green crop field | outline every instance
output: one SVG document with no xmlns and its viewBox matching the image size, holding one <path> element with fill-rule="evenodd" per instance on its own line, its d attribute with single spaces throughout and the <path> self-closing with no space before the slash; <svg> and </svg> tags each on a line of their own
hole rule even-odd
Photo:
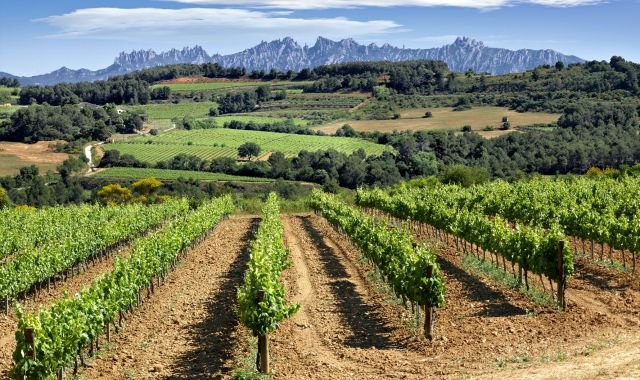
<svg viewBox="0 0 640 380">
<path fill-rule="evenodd" d="M 162 83 L 151 86 L 151 88 L 168 87 L 173 91 L 177 92 L 200 91 L 204 91 L 221 90 L 242 87 L 256 87 L 264 85 L 269 85 L 274 87 L 283 86 L 304 86 L 313 82 L 301 81 L 221 81 L 219 82 L 189 83 Z"/>
<path fill-rule="evenodd" d="M 9 95 L 16 89 L 7 87 L 0 86 L 0 95 Z"/>
<path fill-rule="evenodd" d="M 393 149 L 388 146 L 382 145 L 359 139 L 353 138 L 322 136 L 314 136 L 255 131 L 222 129 L 215 128 L 189 131 L 173 131 L 153 137 L 133 137 L 122 143 L 108 144 L 103 146 L 105 150 L 118 150 L 123 154 L 130 154 L 143 161 L 152 163 L 167 160 L 181 153 L 197 156 L 209 160 L 218 157 L 237 157 L 237 148 L 245 142 L 256 142 L 262 149 L 262 158 L 267 157 L 270 152 L 280 151 L 288 156 L 297 155 L 301 150 L 313 151 L 331 149 L 346 153 L 351 153 L 359 149 L 364 149 L 367 154 L 379 154 Z"/>
<path fill-rule="evenodd" d="M 149 119 L 170 119 L 176 117 L 181 118 L 186 116 L 190 116 L 196 118 L 203 118 L 208 116 L 210 108 L 216 106 L 216 102 L 182 102 L 177 104 L 169 103 L 149 104 L 137 106 L 130 106 L 126 108 L 135 111 L 142 111 L 146 113 Z"/>
<path fill-rule="evenodd" d="M 271 179 L 252 177 L 236 176 L 219 173 L 179 170 L 140 168 L 127 168 L 115 167 L 113 168 L 108 168 L 95 174 L 95 177 L 104 178 L 131 179 L 136 179 L 153 177 L 160 180 L 175 180 L 179 178 L 192 179 L 208 181 L 243 182 L 271 182 L 275 181 Z"/>
<path fill-rule="evenodd" d="M 268 124 L 287 121 L 289 119 L 282 117 L 256 116 L 249 114 L 238 114 L 234 115 L 229 115 L 219 116 L 214 118 L 216 125 L 223 127 L 224 123 L 236 120 L 237 121 L 246 122 L 244 123 L 253 122 L 259 124 Z M 290 120 L 292 120 L 295 125 L 302 126 L 307 125 L 308 121 L 298 118 L 294 118 Z"/>
</svg>

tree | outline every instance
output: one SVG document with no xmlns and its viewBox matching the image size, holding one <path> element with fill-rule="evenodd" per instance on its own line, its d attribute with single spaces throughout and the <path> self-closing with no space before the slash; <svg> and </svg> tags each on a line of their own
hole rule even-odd
<svg viewBox="0 0 640 380">
<path fill-rule="evenodd" d="M 462 127 L 462 132 L 471 132 L 472 130 L 472 126 L 470 125 L 466 125 Z"/>
<path fill-rule="evenodd" d="M 335 134 L 336 136 L 349 137 L 357 137 L 358 133 L 353 127 L 348 124 L 345 124 L 337 130 Z"/>
<path fill-rule="evenodd" d="M 130 190 L 124 187 L 119 184 L 111 184 L 105 186 L 96 193 L 100 202 L 105 205 L 113 205 L 124 204 L 130 202 L 132 198 L 132 194 Z"/>
<path fill-rule="evenodd" d="M 433 117 L 433 115 L 431 111 L 427 111 L 426 113 L 425 111 L 424 118 L 429 118 Z"/>
<path fill-rule="evenodd" d="M 162 187 L 162 183 L 155 178 L 151 177 L 149 178 L 145 178 L 140 180 L 136 182 L 132 185 L 134 193 L 145 196 L 153 195 Z"/>
<path fill-rule="evenodd" d="M 253 142 L 247 142 L 243 144 L 238 148 L 238 155 L 243 158 L 248 158 L 250 161 L 252 157 L 256 157 L 260 154 L 261 150 L 261 147 L 257 144 Z"/>
<path fill-rule="evenodd" d="M 2 187 L 0 187 L 0 209 L 5 208 L 11 206 L 12 203 L 6 190 Z"/>
<path fill-rule="evenodd" d="M 556 70 L 560 71 L 564 69 L 564 62 L 560 61 L 556 62 L 555 66 Z"/>
</svg>

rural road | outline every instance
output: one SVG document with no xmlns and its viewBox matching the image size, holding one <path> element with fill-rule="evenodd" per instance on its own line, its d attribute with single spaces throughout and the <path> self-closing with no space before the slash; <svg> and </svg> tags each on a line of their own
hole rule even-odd
<svg viewBox="0 0 640 380">
<path fill-rule="evenodd" d="M 90 144 L 84 147 L 84 154 L 88 161 L 88 165 L 89 167 L 88 172 L 92 173 L 92 169 L 95 165 L 95 164 L 92 159 L 92 156 L 91 151 L 94 146 L 103 144 L 103 142 L 100 142 L 96 144 Z"/>
</svg>

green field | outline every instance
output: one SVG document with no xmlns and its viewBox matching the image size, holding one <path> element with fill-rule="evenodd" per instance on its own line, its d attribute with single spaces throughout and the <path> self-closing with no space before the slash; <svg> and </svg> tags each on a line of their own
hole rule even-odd
<svg viewBox="0 0 640 380">
<path fill-rule="evenodd" d="M 244 182 L 271 182 L 275 181 L 271 179 L 252 177 L 236 176 L 219 173 L 179 170 L 158 169 L 138 168 L 127 168 L 116 167 L 112 168 L 108 168 L 95 174 L 95 177 L 104 178 L 131 179 L 136 179 L 153 177 L 160 180 L 175 180 L 179 178 L 192 179 L 207 181 Z"/>
<path fill-rule="evenodd" d="M 169 103 L 148 104 L 144 105 L 127 107 L 127 109 L 134 111 L 142 111 L 146 113 L 149 119 L 171 119 L 175 117 L 181 118 L 187 116 L 198 118 L 208 117 L 210 109 L 218 104 L 214 102 L 182 102 L 177 104 Z"/>
<path fill-rule="evenodd" d="M 312 83 L 307 81 L 222 81 L 218 82 L 198 83 L 162 83 L 151 86 L 151 88 L 168 87 L 173 91 L 177 92 L 198 91 L 204 91 L 221 90 L 242 87 L 256 87 L 264 85 L 268 85 L 276 87 L 279 86 L 303 86 Z"/>
<path fill-rule="evenodd" d="M 239 121 L 247 123 L 252 122 L 258 124 L 270 124 L 278 122 L 283 122 L 289 119 L 282 117 L 256 116 L 249 114 L 238 114 L 236 115 L 231 115 L 219 116 L 214 118 L 216 125 L 221 127 L 227 122 L 234 121 Z M 294 118 L 290 120 L 292 120 L 295 125 L 302 126 L 307 125 L 308 121 L 298 118 Z"/>
<path fill-rule="evenodd" d="M 103 146 L 105 150 L 118 150 L 123 154 L 131 154 L 142 161 L 151 163 L 167 160 L 181 153 L 197 156 L 209 160 L 218 157 L 237 157 L 237 147 L 246 142 L 256 142 L 262 149 L 262 158 L 266 157 L 272 152 L 279 151 L 288 156 L 297 155 L 301 150 L 313 151 L 331 149 L 346 153 L 351 153 L 362 148 L 368 154 L 378 154 L 393 149 L 388 146 L 377 144 L 360 139 L 324 136 L 314 136 L 241 130 L 221 129 L 217 128 L 187 131 L 172 131 L 155 137 L 133 137 L 122 143 L 108 144 Z"/>
</svg>

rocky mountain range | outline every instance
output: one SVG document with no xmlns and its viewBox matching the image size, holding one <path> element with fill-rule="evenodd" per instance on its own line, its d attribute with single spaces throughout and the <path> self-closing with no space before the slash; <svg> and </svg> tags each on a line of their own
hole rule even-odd
<svg viewBox="0 0 640 380">
<path fill-rule="evenodd" d="M 28 84 L 50 85 L 57 83 L 101 80 L 113 76 L 151 67 L 171 64 L 188 63 L 200 64 L 208 62 L 215 62 L 227 67 L 245 67 L 248 71 L 277 69 L 282 71 L 291 70 L 298 71 L 304 68 L 311 68 L 325 64 L 359 61 L 372 61 L 441 60 L 448 64 L 451 70 L 461 72 L 472 69 L 478 72 L 487 72 L 493 74 L 501 74 L 525 71 L 544 64 L 554 64 L 559 61 L 569 64 L 584 62 L 581 58 L 560 53 L 553 50 L 534 50 L 528 49 L 512 50 L 488 47 L 481 42 L 465 37 L 459 37 L 451 44 L 437 48 L 421 49 L 408 49 L 395 47 L 389 44 L 379 46 L 375 44 L 362 45 L 351 39 L 334 41 L 320 36 L 313 46 L 300 45 L 290 37 L 269 42 L 263 42 L 253 47 L 237 53 L 226 55 L 215 54 L 211 56 L 200 46 L 188 47 L 157 53 L 152 50 L 142 50 L 120 53 L 115 59 L 113 64 L 103 69 L 95 71 L 84 69 L 74 70 L 64 67 L 50 73 L 29 77 L 17 77 L 23 85 Z M 16 77 L 10 74 L 0 72 L 0 76 Z"/>
</svg>

